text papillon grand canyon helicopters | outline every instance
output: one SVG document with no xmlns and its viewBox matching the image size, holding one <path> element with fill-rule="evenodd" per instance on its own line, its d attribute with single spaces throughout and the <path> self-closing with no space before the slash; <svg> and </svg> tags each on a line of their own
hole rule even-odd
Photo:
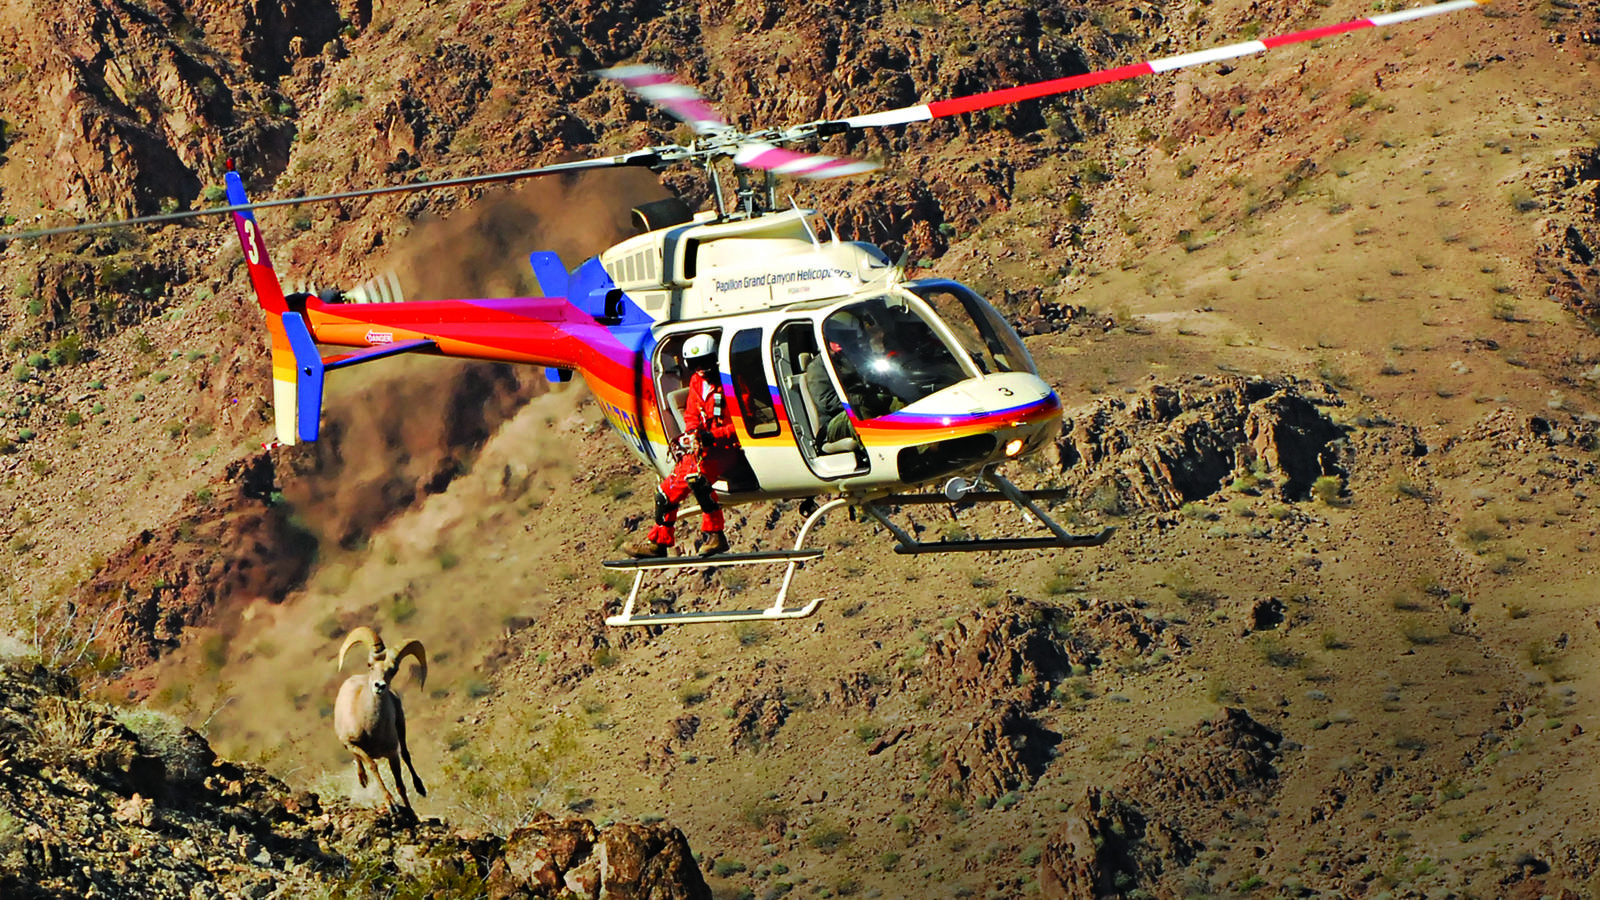
<svg viewBox="0 0 1600 900">
<path fill-rule="evenodd" d="M 858 129 L 907 124 L 1261 52 L 1269 48 L 1479 6 L 1478 0 L 1453 1 L 1051 81 L 883 112 L 746 133 L 728 124 L 690 88 L 647 66 L 601 71 L 692 127 L 691 142 L 504 173 L 251 204 L 236 172 L 227 173 L 228 207 L 0 236 L 8 239 L 231 212 L 270 334 L 278 440 L 286 444 L 317 440 L 325 372 L 406 352 L 543 365 L 554 381 L 581 375 L 615 431 L 635 456 L 665 475 L 682 432 L 687 373 L 678 359 L 686 339 L 710 333 L 744 460 L 718 486 L 728 504 L 785 498 L 829 497 L 809 513 L 790 551 L 607 562 L 608 567 L 635 569 L 633 588 L 612 625 L 798 618 L 814 613 L 820 600 L 790 607 L 785 601 L 796 567 L 823 554 L 803 546 L 811 529 L 827 512 L 847 505 L 861 510 L 890 530 L 901 553 L 1086 547 L 1105 543 L 1112 530 L 1072 535 L 1037 505 L 1053 493 L 1019 490 L 997 467 L 1049 444 L 1061 428 L 1062 405 L 1005 319 L 976 293 L 953 280 L 910 279 L 878 247 L 819 233 L 810 210 L 778 208 L 775 175 L 825 179 L 869 171 L 874 164 L 782 149 L 786 145 Z M 325 298 L 283 292 L 252 212 L 259 208 L 618 167 L 662 168 L 675 162 L 703 166 L 711 180 L 717 209 L 698 213 L 672 198 L 635 209 L 640 232 L 569 271 L 551 251 L 529 256 L 544 297 L 405 301 L 372 286 Z M 637 614 L 639 590 L 647 569 L 758 563 L 787 565 L 776 599 L 765 609 Z M 889 518 L 897 505 L 1009 501 L 1035 526 L 1036 536 L 924 542 Z M 823 422 L 823 390 L 841 399 L 847 424 Z M 715 163 L 732 160 L 738 185 L 729 203 Z M 318 344 L 360 349 L 324 358 Z M 904 492 L 943 481 L 943 492 Z"/>
</svg>

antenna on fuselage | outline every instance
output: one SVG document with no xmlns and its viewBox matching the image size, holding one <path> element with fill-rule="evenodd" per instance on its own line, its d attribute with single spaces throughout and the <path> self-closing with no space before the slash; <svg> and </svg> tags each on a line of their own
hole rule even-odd
<svg viewBox="0 0 1600 900">
<path fill-rule="evenodd" d="M 804 215 L 800 215 L 800 221 L 812 243 L 815 250 L 820 251 L 821 245 L 818 236 L 811 226 L 809 221 Z M 792 195 L 789 198 L 792 209 L 798 213 L 802 211 Z"/>
</svg>

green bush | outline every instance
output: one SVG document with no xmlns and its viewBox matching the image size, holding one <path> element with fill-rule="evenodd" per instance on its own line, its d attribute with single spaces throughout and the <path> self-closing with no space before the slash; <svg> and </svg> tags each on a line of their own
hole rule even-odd
<svg viewBox="0 0 1600 900">
<path fill-rule="evenodd" d="M 726 878 L 739 873 L 745 872 L 748 869 L 744 863 L 736 860 L 720 859 L 713 864 L 713 872 L 717 877 Z"/>
<path fill-rule="evenodd" d="M 811 826 L 806 833 L 806 841 L 811 847 L 825 853 L 833 853 L 851 841 L 851 834 L 847 829 L 832 823 L 819 821 Z"/>
</svg>

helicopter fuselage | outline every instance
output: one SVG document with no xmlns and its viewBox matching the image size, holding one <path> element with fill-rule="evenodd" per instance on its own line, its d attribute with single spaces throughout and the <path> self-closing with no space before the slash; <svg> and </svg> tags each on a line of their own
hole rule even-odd
<svg viewBox="0 0 1600 900">
<path fill-rule="evenodd" d="M 900 270 L 872 244 L 820 239 L 807 222 L 808 210 L 718 222 L 707 215 L 659 228 L 622 242 L 571 274 L 568 295 L 574 304 L 600 313 L 634 353 L 639 382 L 622 388 L 582 369 L 613 427 L 638 457 L 665 473 L 681 426 L 681 389 L 688 376 L 677 364 L 677 350 L 688 336 L 708 332 L 718 337 L 719 371 L 731 403 L 748 469 L 731 475 L 726 486 L 733 495 L 874 494 L 918 485 L 1036 450 L 1059 429 L 1061 405 L 1004 319 L 970 289 L 946 280 L 903 281 Z"/>
<path fill-rule="evenodd" d="M 638 458 L 663 474 L 672 468 L 688 375 L 678 358 L 684 339 L 705 332 L 717 337 L 719 369 L 746 464 L 732 471 L 723 485 L 730 501 L 833 493 L 868 498 L 943 479 L 1038 450 L 1059 430 L 1061 401 L 1041 378 L 1014 331 L 988 303 L 957 282 L 935 279 L 908 281 L 879 249 L 869 244 L 820 239 L 799 209 L 745 218 L 687 216 L 628 239 L 568 272 L 551 252 L 529 257 L 545 297 L 404 302 L 332 302 L 297 294 L 282 302 L 276 325 L 289 339 L 273 343 L 281 440 L 315 439 L 317 408 L 305 409 L 307 393 L 320 405 L 321 370 L 403 351 L 546 366 L 553 381 L 581 375 L 617 435 Z M 241 217 L 240 229 L 264 309 L 278 305 L 267 296 L 277 286 L 251 221 Z M 321 358 L 312 343 L 360 348 L 355 354 Z"/>
</svg>

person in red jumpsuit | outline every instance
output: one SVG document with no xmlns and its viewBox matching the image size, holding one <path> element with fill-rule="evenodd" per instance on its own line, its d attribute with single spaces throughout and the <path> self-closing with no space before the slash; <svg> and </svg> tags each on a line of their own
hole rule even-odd
<svg viewBox="0 0 1600 900">
<path fill-rule="evenodd" d="M 729 547 L 724 531 L 724 517 L 712 486 L 738 461 L 739 445 L 716 366 L 716 340 L 712 334 L 698 334 L 685 341 L 681 356 L 692 371 L 684 414 L 685 430 L 679 441 L 676 465 L 660 484 L 656 494 L 655 523 L 644 540 L 628 549 L 634 558 L 658 558 L 667 556 L 674 541 L 674 528 L 680 504 L 692 491 L 702 511 L 700 557 L 724 553 Z"/>
</svg>

